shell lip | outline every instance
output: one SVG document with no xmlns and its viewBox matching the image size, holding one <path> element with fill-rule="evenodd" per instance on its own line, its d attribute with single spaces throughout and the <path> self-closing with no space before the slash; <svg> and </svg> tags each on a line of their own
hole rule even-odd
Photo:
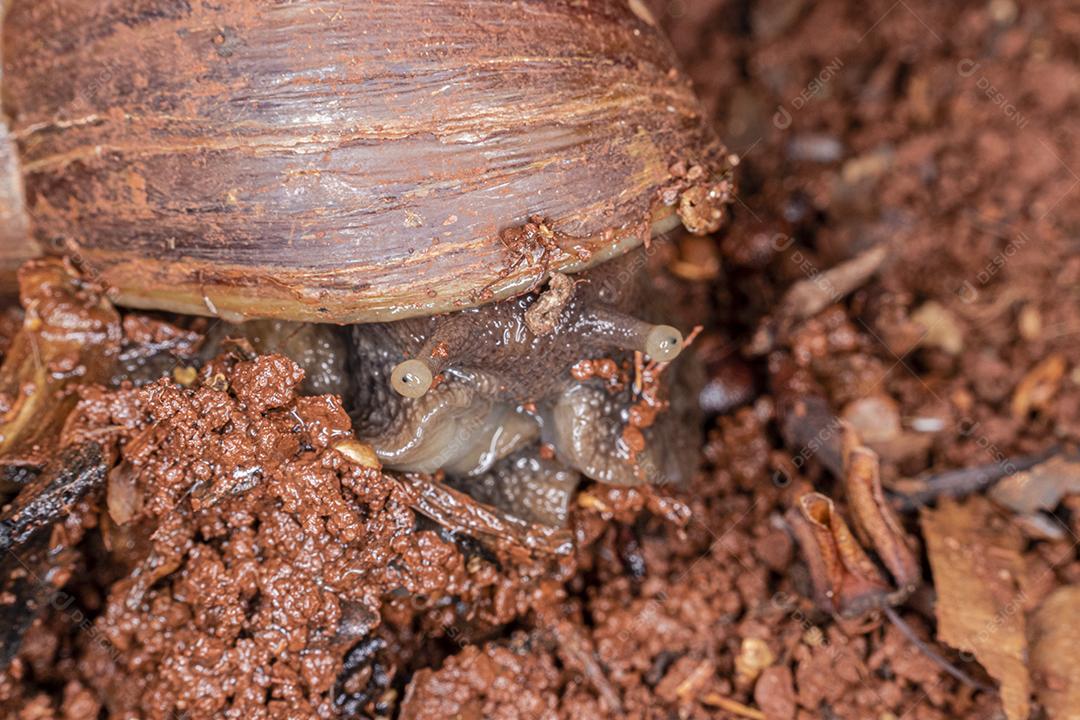
<svg viewBox="0 0 1080 720">
<path fill-rule="evenodd" d="M 422 278 L 410 288 L 372 286 L 357 289 L 344 286 L 340 272 L 294 270 L 262 272 L 250 266 L 227 267 L 217 263 L 188 259 L 177 262 L 165 262 L 100 250 L 79 250 L 88 267 L 102 269 L 96 273 L 116 303 L 133 308 L 214 317 L 233 323 L 254 319 L 273 319 L 340 324 L 385 322 L 462 310 L 521 295 L 537 284 L 536 268 L 528 267 L 488 286 L 482 297 L 477 291 L 477 277 Z M 663 236 L 680 226 L 680 217 L 674 207 L 660 205 L 645 221 L 614 231 L 607 230 L 588 238 L 573 238 L 573 243 L 590 249 L 586 258 L 570 254 L 564 261 L 550 264 L 549 272 L 577 273 L 643 245 L 647 237 Z M 294 288 L 312 288 L 307 293 Z"/>
<path fill-rule="evenodd" d="M 118 304 L 140 309 L 161 310 L 220 318 L 234 323 L 256 318 L 339 324 L 385 322 L 457 311 L 525 294 L 547 279 L 538 275 L 535 261 L 516 267 L 508 257 L 502 269 L 496 264 L 470 261 L 469 254 L 501 246 L 500 236 L 483 237 L 456 252 L 467 261 L 454 267 L 419 267 L 411 269 L 386 263 L 326 269 L 289 268 L 223 264 L 206 259 L 182 258 L 176 260 L 136 257 L 127 252 L 75 246 L 83 261 Z M 674 164 L 667 182 L 656 189 L 649 207 L 636 221 L 581 237 L 562 234 L 559 248 L 567 251 L 542 269 L 547 272 L 577 273 L 636 248 L 652 237 L 664 235 L 681 227 L 697 235 L 715 232 L 727 218 L 735 190 L 733 175 L 739 160 L 716 141 L 707 166 L 721 168 L 711 176 L 702 165 Z"/>
<path fill-rule="evenodd" d="M 290 271 L 287 278 L 278 273 L 262 274 L 250 266 L 231 267 L 194 260 L 174 263 L 137 259 L 121 254 L 86 251 L 82 256 L 91 267 L 106 267 L 99 275 L 114 303 L 144 310 L 160 310 L 218 318 L 233 323 L 256 319 L 274 319 L 341 324 L 385 322 L 457 311 L 513 297 L 527 292 L 536 282 L 536 273 L 510 276 L 488 287 L 483 297 L 478 294 L 475 283 L 461 283 L 462 278 L 455 278 L 465 289 L 453 290 L 454 280 L 427 282 L 413 287 L 352 290 L 327 288 L 341 284 L 338 275 L 312 271 Z M 590 255 L 588 260 L 572 259 L 563 264 L 551 264 L 550 271 L 576 273 L 637 247 L 645 240 L 637 232 L 626 232 Z M 295 287 L 322 289 L 308 293 L 296 291 Z M 146 282 L 132 281 L 139 277 L 152 279 Z"/>
</svg>

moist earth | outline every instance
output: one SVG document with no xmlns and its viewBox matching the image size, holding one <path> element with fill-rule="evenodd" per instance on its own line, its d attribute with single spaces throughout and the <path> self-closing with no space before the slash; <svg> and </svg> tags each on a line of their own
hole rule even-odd
<svg viewBox="0 0 1080 720">
<path fill-rule="evenodd" d="M 920 1 L 653 2 L 726 141 L 741 155 L 738 213 L 726 234 L 705 240 L 678 238 L 668 264 L 686 303 L 709 306 L 715 318 L 693 345 L 709 371 L 701 402 L 710 413 L 698 471 L 685 487 L 617 488 L 588 484 L 576 495 L 566 530 L 572 546 L 481 512 L 451 490 L 425 496 L 414 478 L 382 473 L 350 445 L 350 419 L 333 395 L 303 396 L 300 370 L 285 357 L 229 351 L 190 377 L 181 356 L 174 377 L 139 387 L 84 386 L 60 442 L 72 448 L 96 442 L 109 466 L 109 494 L 78 504 L 63 525 L 73 546 L 43 581 L 58 589 L 0 681 L 6 718 L 154 717 L 647 718 L 890 719 L 1003 718 L 992 681 L 972 658 L 938 642 L 932 576 L 895 611 L 917 643 L 879 612 L 841 621 L 815 606 L 813 579 L 791 535 L 786 513 L 810 488 L 841 498 L 828 448 L 842 416 L 881 457 L 881 477 L 902 510 L 911 480 L 993 465 L 1080 442 L 1080 264 L 1075 237 L 1080 221 L 1080 127 L 1065 120 L 1080 110 L 1080 10 L 1063 1 L 1023 7 L 1008 0 L 951 4 Z M 994 517 L 1023 537 L 1016 552 L 1028 570 L 1021 605 L 1029 611 L 1056 589 L 1079 581 L 1077 498 L 1069 494 L 1039 533 L 999 508 Z M 885 259 L 847 288 L 833 270 L 879 246 Z M 21 321 L 13 309 L 0 318 L 4 349 Z M 929 658 L 927 648 L 975 679 L 960 681 Z M 905 509 L 900 520 L 919 536 L 918 516 Z M 124 319 L 129 344 L 145 321 Z M 817 398 L 828 414 L 807 412 Z"/>
</svg>

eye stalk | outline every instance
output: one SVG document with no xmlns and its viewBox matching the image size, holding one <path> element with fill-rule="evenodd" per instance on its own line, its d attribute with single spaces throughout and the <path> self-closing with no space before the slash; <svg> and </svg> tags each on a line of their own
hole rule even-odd
<svg viewBox="0 0 1080 720">
<path fill-rule="evenodd" d="M 394 390 L 401 395 L 408 398 L 420 398 L 431 388 L 434 377 L 432 370 L 424 361 L 413 357 L 398 364 L 393 369 L 391 375 L 391 384 Z"/>
<path fill-rule="evenodd" d="M 668 325 L 655 325 L 609 308 L 593 308 L 582 319 L 581 329 L 589 334 L 599 344 L 606 344 L 626 350 L 642 352 L 653 360 L 660 362 L 670 362 L 679 356 L 684 346 L 683 334 L 675 327 Z"/>
</svg>

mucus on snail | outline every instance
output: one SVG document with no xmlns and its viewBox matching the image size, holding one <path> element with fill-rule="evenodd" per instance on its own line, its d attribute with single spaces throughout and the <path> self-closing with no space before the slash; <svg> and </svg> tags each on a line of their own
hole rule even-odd
<svg viewBox="0 0 1080 720">
<path fill-rule="evenodd" d="M 633 388 L 599 378 L 577 379 L 570 370 L 583 358 L 608 358 L 625 368 L 636 350 L 660 362 L 674 359 L 683 344 L 680 332 L 663 321 L 663 304 L 649 290 L 640 246 L 680 224 L 696 234 L 716 231 L 727 212 L 735 160 L 715 137 L 665 38 L 640 2 L 623 0 L 491 2 L 360 1 L 185 3 L 163 0 L 11 0 L 3 28 L 4 104 L 33 238 L 43 252 L 68 254 L 122 306 L 217 317 L 281 347 L 284 323 L 319 323 L 307 368 L 350 401 L 356 429 L 390 469 L 440 471 L 525 518 L 558 524 L 579 474 L 604 483 L 635 484 L 677 474 L 677 400 L 656 424 L 644 424 L 645 448 L 630 448 L 622 434 L 636 398 Z M 554 272 L 575 280 L 550 332 L 534 333 L 525 316 Z"/>
</svg>

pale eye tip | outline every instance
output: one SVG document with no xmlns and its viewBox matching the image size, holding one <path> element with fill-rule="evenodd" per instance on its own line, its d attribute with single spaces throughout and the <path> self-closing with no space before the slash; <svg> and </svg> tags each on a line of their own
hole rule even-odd
<svg viewBox="0 0 1080 720">
<path fill-rule="evenodd" d="M 653 328 L 647 339 L 645 352 L 651 359 L 661 362 L 669 362 L 677 358 L 684 348 L 684 341 L 682 333 L 675 327 L 667 325 L 660 325 Z"/>
<path fill-rule="evenodd" d="M 410 359 L 396 365 L 391 373 L 391 385 L 396 392 L 405 397 L 418 398 L 424 395 L 431 387 L 433 380 L 433 376 L 429 367 L 419 359 Z"/>
</svg>

